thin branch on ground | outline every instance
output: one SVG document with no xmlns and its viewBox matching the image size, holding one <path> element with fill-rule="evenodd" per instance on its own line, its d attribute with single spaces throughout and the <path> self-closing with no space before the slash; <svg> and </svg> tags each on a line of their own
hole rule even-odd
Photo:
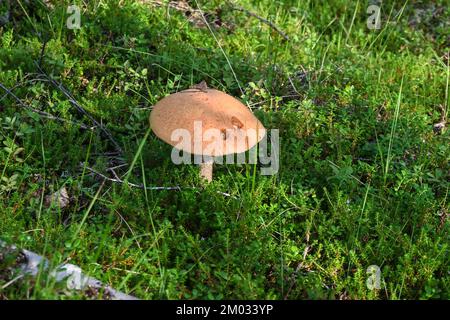
<svg viewBox="0 0 450 320">
<path fill-rule="evenodd" d="M 23 77 L 23 81 L 17 83 L 12 87 L 8 89 L 11 91 L 11 92 L 15 90 L 16 88 L 21 87 L 25 85 L 30 83 L 31 84 L 35 82 L 43 82 L 48 81 L 47 79 L 43 79 L 35 78 L 28 80 L 24 80 L 28 77 L 32 75 L 33 75 L 33 73 L 29 73 Z M 2 96 L 0 98 L 0 102 L 10 94 L 7 92 Z"/>
<path fill-rule="evenodd" d="M 115 179 L 120 180 L 121 180 L 119 176 L 117 174 L 114 169 L 110 168 L 108 168 L 107 171 L 111 171 L 113 174 L 115 178 Z"/>
<path fill-rule="evenodd" d="M 243 12 L 244 13 L 257 19 L 270 27 L 278 33 L 287 41 L 289 41 L 289 36 L 284 32 L 277 26 L 272 22 L 266 19 L 251 11 L 240 6 L 234 4 L 230 2 L 228 2 L 229 6 L 232 10 L 239 11 Z"/>
<path fill-rule="evenodd" d="M 306 257 L 309 251 L 310 251 L 310 247 L 311 246 L 307 245 L 303 253 L 303 259 L 297 266 L 292 276 L 290 285 L 286 294 L 285 293 L 284 299 L 287 300 L 289 296 L 290 293 L 294 287 L 295 286 L 298 274 L 299 273 L 301 269 L 305 267 L 304 262 L 306 261 Z M 306 242 L 309 243 L 309 241 Z"/>
<path fill-rule="evenodd" d="M 132 234 L 139 249 L 143 249 L 142 248 L 139 242 L 136 238 L 136 234 L 135 233 L 124 217 L 123 217 L 115 208 L 114 211 L 120 218 L 122 222 L 124 222 L 128 229 L 131 233 Z"/>
<path fill-rule="evenodd" d="M 126 162 L 125 164 L 121 164 L 113 167 L 108 168 L 107 171 L 113 171 L 114 173 L 114 169 L 116 169 L 127 166 Z"/>
<path fill-rule="evenodd" d="M 96 128 L 94 127 L 90 127 L 83 124 L 82 123 L 74 122 L 70 120 L 58 117 L 46 112 L 32 107 L 26 104 L 9 89 L 1 83 L 0 84 L 0 88 L 1 88 L 5 91 L 7 95 L 9 95 L 14 98 L 19 105 L 45 118 L 62 122 L 70 123 L 70 124 L 78 126 L 83 129 L 87 130 Z"/>
<path fill-rule="evenodd" d="M 24 277 L 24 276 L 25 275 L 21 274 L 19 275 L 8 282 L 0 288 L 1 289 L 3 290 L 6 289 L 6 288 L 14 283 Z"/>
<path fill-rule="evenodd" d="M 109 177 L 103 174 L 88 166 L 85 167 L 85 168 L 92 173 L 108 181 L 121 184 L 127 184 L 129 187 L 150 190 L 172 190 L 181 191 L 184 189 L 196 190 L 199 188 L 193 187 L 184 187 L 176 186 L 162 187 L 158 186 L 150 187 L 145 187 L 141 184 L 137 184 L 122 180 L 115 172 L 112 168 L 106 170 L 113 172 L 114 178 Z M 234 199 L 238 198 L 226 192 L 216 191 L 216 193 L 220 194 L 226 197 L 230 197 Z M 84 167 L 82 162 L 79 166 Z"/>
<path fill-rule="evenodd" d="M 126 182 L 116 176 L 116 178 L 112 178 L 105 175 L 99 172 L 94 169 L 87 166 L 86 165 L 86 169 L 92 173 L 97 175 L 106 180 L 113 182 L 122 184 L 126 184 L 131 187 L 135 188 L 151 190 L 176 190 L 181 191 L 181 189 L 179 186 L 163 187 L 145 187 L 141 184 L 135 184 L 130 182 Z"/>
<path fill-rule="evenodd" d="M 292 87 L 294 91 L 297 95 L 301 95 L 300 94 L 295 85 L 293 81 L 289 75 L 287 76 L 291 86 L 292 86 Z"/>
<path fill-rule="evenodd" d="M 259 106 L 264 104 L 270 102 L 270 103 L 274 101 L 278 98 L 279 98 L 282 100 L 288 98 L 298 98 L 303 96 L 299 94 L 290 94 L 292 95 L 277 96 L 272 98 L 257 102 L 251 103 L 249 103 L 249 107 L 253 109 L 258 107 Z"/>
<path fill-rule="evenodd" d="M 56 88 L 66 97 L 73 107 L 75 107 L 80 113 L 84 115 L 97 127 L 105 134 L 115 147 L 118 152 L 121 153 L 123 152 L 120 146 L 109 131 L 103 124 L 99 122 L 92 116 L 79 104 L 71 93 L 71 92 L 67 90 L 61 82 L 58 82 L 45 72 L 37 62 L 36 66 L 40 73 Z"/>
</svg>

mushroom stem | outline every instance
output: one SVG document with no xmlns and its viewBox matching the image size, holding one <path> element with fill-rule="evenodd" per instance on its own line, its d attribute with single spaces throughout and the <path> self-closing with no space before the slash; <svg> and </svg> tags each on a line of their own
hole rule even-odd
<svg viewBox="0 0 450 320">
<path fill-rule="evenodd" d="M 200 176 L 205 179 L 206 179 L 207 182 L 211 182 L 212 181 L 213 173 L 213 160 L 209 160 L 200 164 Z"/>
</svg>

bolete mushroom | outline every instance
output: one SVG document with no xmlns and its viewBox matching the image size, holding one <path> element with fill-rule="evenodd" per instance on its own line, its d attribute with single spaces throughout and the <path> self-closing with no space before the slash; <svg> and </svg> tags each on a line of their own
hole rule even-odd
<svg viewBox="0 0 450 320">
<path fill-rule="evenodd" d="M 156 136 L 177 149 L 202 158 L 200 175 L 208 181 L 212 181 L 214 157 L 219 157 L 247 151 L 258 143 L 265 136 L 265 128 L 247 107 L 235 98 L 221 91 L 209 88 L 203 82 L 188 89 L 169 95 L 155 104 L 150 115 L 150 125 Z"/>
</svg>

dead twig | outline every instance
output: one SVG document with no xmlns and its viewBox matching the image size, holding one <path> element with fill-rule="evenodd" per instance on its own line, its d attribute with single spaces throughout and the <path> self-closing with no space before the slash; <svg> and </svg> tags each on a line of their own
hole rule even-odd
<svg viewBox="0 0 450 320">
<path fill-rule="evenodd" d="M 101 173 L 90 167 L 86 166 L 85 168 L 92 173 L 104 179 L 105 180 L 121 184 L 127 184 L 129 187 L 150 190 L 171 190 L 182 191 L 182 188 L 180 186 L 158 187 L 160 186 L 147 187 L 141 184 L 137 184 L 122 180 L 112 168 L 106 170 L 113 172 L 114 178 L 109 177 Z M 234 199 L 238 198 L 230 194 L 225 192 L 217 191 L 217 193 L 222 195 L 226 197 L 230 197 Z M 183 189 L 197 190 L 197 187 L 183 187 Z M 84 167 L 83 162 L 79 166 Z"/>
<path fill-rule="evenodd" d="M 237 5 L 232 4 L 234 3 L 229 2 L 229 7 L 233 10 L 242 12 L 257 19 L 263 23 L 267 25 L 273 29 L 279 34 L 287 41 L 289 41 L 289 36 L 284 32 L 277 26 L 272 22 L 268 20 L 249 10 Z"/>
<path fill-rule="evenodd" d="M 125 163 L 123 164 L 117 165 L 113 167 L 108 168 L 107 171 L 112 171 L 114 174 L 114 169 L 117 169 L 128 165 Z"/>
<path fill-rule="evenodd" d="M 189 12 L 195 11 L 187 2 L 181 1 L 170 1 L 167 3 L 162 2 L 164 1 L 152 0 L 154 1 L 150 1 L 150 3 L 156 6 L 163 7 L 165 6 L 171 8 L 175 9 L 179 11 L 184 11 L 182 12 L 191 11 Z M 143 1 L 141 0 L 141 2 L 145 2 Z"/>
<path fill-rule="evenodd" d="M 168 9 L 170 8 L 183 13 L 187 20 L 194 24 L 197 27 L 203 28 L 207 26 L 207 22 L 203 21 L 202 14 L 201 10 L 191 7 L 187 1 L 170 1 L 166 3 L 162 1 L 154 0 L 153 1 L 141 0 L 141 2 L 148 2 L 154 6 L 161 7 L 165 7 Z"/>
<path fill-rule="evenodd" d="M 62 122 L 66 122 L 80 127 L 81 128 L 86 130 L 96 128 L 94 127 L 89 127 L 81 123 L 75 122 L 65 119 L 57 117 L 51 114 L 41 110 L 36 109 L 26 104 L 9 89 L 1 83 L 0 84 L 0 88 L 1 88 L 5 91 L 7 95 L 9 95 L 14 98 L 19 105 L 35 113 L 36 113 L 45 118 Z"/>
<path fill-rule="evenodd" d="M 151 190 L 176 190 L 181 191 L 181 189 L 179 186 L 167 187 L 145 187 L 141 184 L 136 184 L 126 181 L 124 181 L 117 176 L 117 174 L 115 174 L 116 178 L 111 178 L 99 172 L 94 169 L 87 166 L 86 165 L 86 169 L 92 173 L 97 175 L 106 180 L 122 184 L 126 184 L 131 187 L 135 188 Z"/>
<path fill-rule="evenodd" d="M 274 97 L 262 101 L 251 103 L 249 103 L 249 107 L 253 109 L 253 108 L 257 108 L 257 106 L 259 106 L 269 102 L 271 103 L 277 99 L 278 98 L 280 98 L 282 100 L 288 98 L 298 98 L 303 96 L 299 94 L 290 94 L 292 95 L 287 95 Z"/>
<path fill-rule="evenodd" d="M 46 79 L 42 79 L 36 78 L 28 80 L 26 80 L 24 79 L 34 74 L 29 73 L 23 77 L 24 80 L 21 82 L 16 83 L 13 87 L 9 88 L 10 91 L 14 91 L 16 88 L 21 87 L 26 84 L 31 83 L 43 81 L 42 82 L 48 81 Z M 10 94 L 6 92 L 0 99 L 1 102 L 3 99 L 9 95 Z"/>
<path fill-rule="evenodd" d="M 0 288 L 1 289 L 3 290 L 6 289 L 6 288 L 14 283 L 24 277 L 24 275 L 22 274 L 20 275 L 19 275 L 13 279 L 8 282 Z"/>
<path fill-rule="evenodd" d="M 89 120 L 105 134 L 115 147 L 117 151 L 121 154 L 122 153 L 122 149 L 109 131 L 103 124 L 99 122 L 84 109 L 76 100 L 69 90 L 67 90 L 61 82 L 58 82 L 45 72 L 38 63 L 35 63 L 38 70 L 46 79 L 66 97 L 73 107 L 82 114 L 86 116 Z"/>
<path fill-rule="evenodd" d="M 114 211 L 120 218 L 122 222 L 124 222 L 128 229 L 131 233 L 132 234 L 134 239 L 135 239 L 136 245 L 137 245 L 139 249 L 143 249 L 142 248 L 139 242 L 140 241 L 138 241 L 135 233 L 126 220 L 115 208 Z M 119 226 L 120 228 L 120 225 Z"/>
<path fill-rule="evenodd" d="M 287 300 L 289 296 L 290 293 L 294 287 L 296 283 L 295 281 L 296 281 L 299 271 L 305 267 L 304 264 L 307 255 L 310 250 L 310 249 L 309 245 L 307 245 L 303 253 L 303 257 L 302 261 L 298 264 L 292 276 L 290 285 L 286 294 L 285 295 L 284 300 Z M 309 235 L 307 238 L 307 243 L 309 243 Z"/>
</svg>

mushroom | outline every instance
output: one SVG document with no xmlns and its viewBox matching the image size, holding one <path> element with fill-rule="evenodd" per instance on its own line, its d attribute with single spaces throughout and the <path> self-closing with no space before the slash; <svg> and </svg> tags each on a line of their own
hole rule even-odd
<svg viewBox="0 0 450 320">
<path fill-rule="evenodd" d="M 201 158 L 200 169 L 200 175 L 209 182 L 212 182 L 214 157 L 219 157 L 247 151 L 259 142 L 265 136 L 265 128 L 247 107 L 235 98 L 221 91 L 209 88 L 204 81 L 198 85 L 194 86 L 189 89 L 172 94 L 164 98 L 155 104 L 150 115 L 150 125 L 154 133 L 162 140 L 180 150 Z"/>
</svg>

